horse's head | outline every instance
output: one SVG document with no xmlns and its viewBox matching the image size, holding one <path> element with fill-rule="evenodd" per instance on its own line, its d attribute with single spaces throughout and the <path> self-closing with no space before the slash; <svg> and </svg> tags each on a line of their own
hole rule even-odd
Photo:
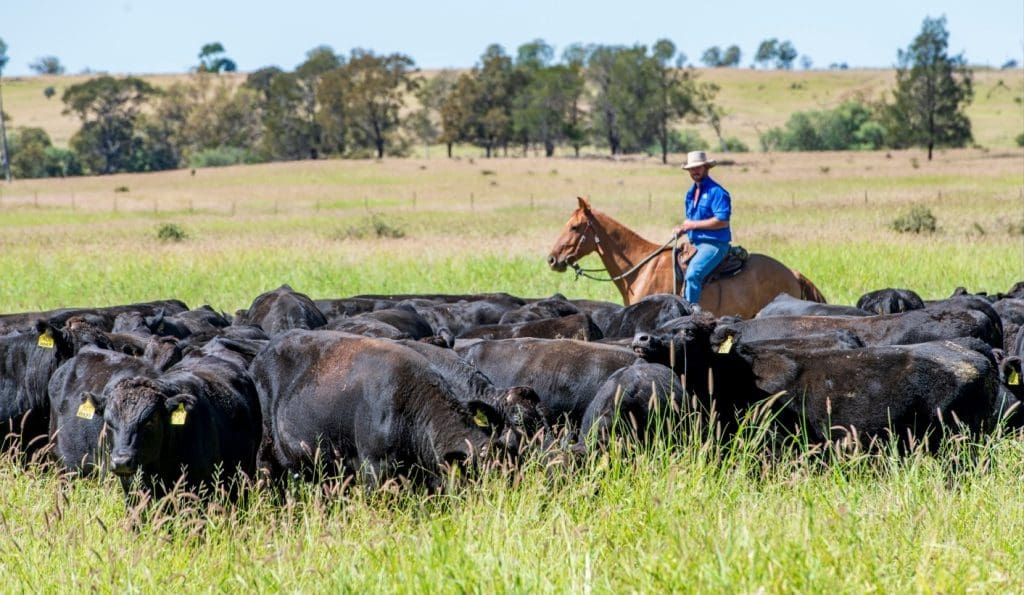
<svg viewBox="0 0 1024 595">
<path fill-rule="evenodd" d="M 597 245 L 595 231 L 592 224 L 592 214 L 590 204 L 585 198 L 578 197 L 579 206 L 572 214 L 563 228 L 547 258 L 547 262 L 550 268 L 557 272 L 563 272 L 580 259 L 595 250 Z"/>
</svg>

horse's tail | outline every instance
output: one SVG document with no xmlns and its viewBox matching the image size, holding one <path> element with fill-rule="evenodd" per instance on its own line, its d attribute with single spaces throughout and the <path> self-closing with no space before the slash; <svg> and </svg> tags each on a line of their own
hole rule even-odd
<svg viewBox="0 0 1024 595">
<path fill-rule="evenodd" d="M 797 278 L 801 291 L 801 299 L 807 300 L 819 303 L 827 303 L 827 300 L 814 284 L 797 270 L 793 269 L 793 272 Z"/>
</svg>

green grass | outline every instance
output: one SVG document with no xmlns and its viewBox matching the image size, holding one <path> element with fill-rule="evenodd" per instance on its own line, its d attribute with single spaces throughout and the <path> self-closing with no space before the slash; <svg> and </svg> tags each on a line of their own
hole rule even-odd
<svg viewBox="0 0 1024 595">
<path fill-rule="evenodd" d="M 113 479 L 64 481 L 52 471 L 0 461 L 0 575 L 11 590 L 186 590 L 602 592 L 818 592 L 1018 592 L 1024 590 L 1024 507 L 1018 506 L 1024 469 L 1024 440 L 1000 437 L 975 448 L 960 444 L 937 456 L 842 456 L 830 466 L 797 452 L 769 462 L 753 442 L 728 453 L 689 433 L 679 445 L 599 458 L 572 472 L 533 460 L 516 476 L 490 475 L 443 495 L 338 493 L 300 486 L 285 503 L 261 491 L 244 507 L 186 503 L 135 528 Z M 229 312 L 246 307 L 257 294 L 286 283 L 317 298 L 369 293 L 451 293 L 501 291 L 526 296 L 564 295 L 619 301 L 611 286 L 548 271 L 543 260 L 580 194 L 651 239 L 662 239 L 678 221 L 685 176 L 651 161 L 502 159 L 484 163 L 420 161 L 295 163 L 147 175 L 17 182 L 0 188 L 0 309 L 7 312 L 170 298 Z M 889 286 L 914 288 L 926 298 L 944 297 L 960 284 L 973 291 L 1004 291 L 1024 276 L 1024 237 L 1009 224 L 1024 221 L 1019 150 L 1006 159 L 968 150 L 945 152 L 913 169 L 909 153 L 751 155 L 712 174 L 733 192 L 737 241 L 754 251 L 767 253 L 804 272 L 835 303 L 851 303 L 864 291 Z M 888 225 L 914 202 L 935 212 L 939 229 L 933 236 L 898 235 Z M 376 216 L 405 233 L 403 238 L 345 237 L 346 229 L 369 225 Z M 158 227 L 172 222 L 187 234 L 179 243 L 158 240 Z M 130 187 L 112 210 L 113 187 Z"/>
</svg>

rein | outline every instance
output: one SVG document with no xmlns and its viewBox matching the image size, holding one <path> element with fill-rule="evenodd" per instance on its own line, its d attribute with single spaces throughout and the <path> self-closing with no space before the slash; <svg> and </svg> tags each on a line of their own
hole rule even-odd
<svg viewBox="0 0 1024 595">
<path fill-rule="evenodd" d="M 594 276 L 588 273 L 605 271 L 607 269 L 585 269 L 581 267 L 574 261 L 570 266 L 575 271 L 575 276 L 574 280 L 584 277 L 592 280 L 606 282 L 613 282 L 621 280 L 634 273 L 671 246 L 674 254 L 677 250 L 678 236 L 673 235 L 671 239 L 664 244 L 653 251 L 628 270 L 616 276 L 610 276 L 606 278 Z M 586 231 L 590 231 L 593 227 L 589 216 L 587 218 L 587 229 L 580 235 L 579 247 L 585 241 Z M 673 268 L 674 286 L 679 284 L 678 274 L 675 266 Z M 596 244 L 600 245 L 600 240 L 595 230 L 594 235 Z"/>
</svg>

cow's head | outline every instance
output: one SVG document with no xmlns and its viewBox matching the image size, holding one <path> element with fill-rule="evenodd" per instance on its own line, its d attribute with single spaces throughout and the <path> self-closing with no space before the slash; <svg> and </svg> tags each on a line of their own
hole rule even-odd
<svg viewBox="0 0 1024 595">
<path fill-rule="evenodd" d="M 149 339 L 142 358 L 159 370 L 165 370 L 181 360 L 183 356 L 182 350 L 177 339 L 173 337 L 165 337 L 153 335 Z"/>
<path fill-rule="evenodd" d="M 711 337 L 716 328 L 717 320 L 707 312 L 694 315 L 682 316 L 671 321 L 650 332 L 636 332 L 630 346 L 637 355 L 648 362 L 670 366 L 674 363 L 674 369 L 678 372 L 684 372 L 683 368 L 699 362 L 705 362 L 710 353 Z"/>
<path fill-rule="evenodd" d="M 101 397 L 93 397 L 96 411 L 102 414 L 110 433 L 111 445 L 111 469 L 116 475 L 127 476 L 133 475 L 139 468 L 154 464 L 159 460 L 165 436 L 174 427 L 186 424 L 188 414 L 195 407 L 196 397 L 189 394 L 179 394 L 151 379 L 137 377 L 120 381 L 106 394 Z"/>
<path fill-rule="evenodd" d="M 50 350 L 58 360 L 65 360 L 73 356 L 82 345 L 77 343 L 74 336 L 66 328 L 58 328 L 46 320 L 40 319 L 35 322 L 35 343 L 38 348 L 45 351 Z"/>
</svg>

